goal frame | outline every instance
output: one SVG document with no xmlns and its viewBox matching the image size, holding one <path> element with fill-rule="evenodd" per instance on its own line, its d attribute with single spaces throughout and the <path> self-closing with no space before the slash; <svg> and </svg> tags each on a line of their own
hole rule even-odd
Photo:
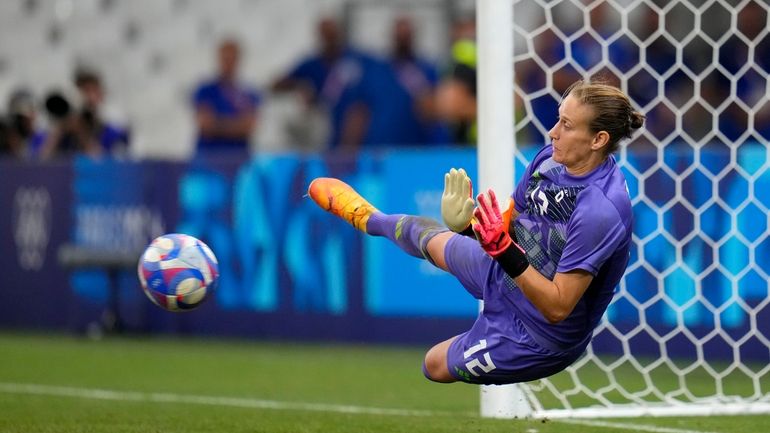
<svg viewBox="0 0 770 433">
<path fill-rule="evenodd" d="M 513 163 L 516 149 L 514 111 L 514 0 L 476 0 L 479 132 L 478 151 L 479 184 L 482 190 L 492 187 L 500 194 L 509 194 L 513 189 Z M 770 393 L 761 387 L 753 397 L 747 398 L 723 393 L 720 382 L 716 396 L 692 398 L 688 401 L 667 394 L 660 402 L 639 402 L 558 409 L 545 408 L 540 402 L 534 388 L 529 384 L 481 387 L 481 415 L 485 417 L 506 418 L 617 418 L 650 416 L 655 417 L 770 414 Z M 722 0 L 708 0 L 697 6 L 678 1 L 656 8 L 666 14 L 680 4 L 695 12 L 695 24 L 698 25 L 705 10 L 716 4 L 723 4 Z M 695 163 L 700 163 L 700 149 L 704 144 L 696 139 L 686 139 L 696 149 Z M 682 115 L 677 114 L 677 133 L 683 132 Z M 623 4 L 637 5 L 650 3 L 646 0 L 629 0 Z M 743 0 L 731 7 L 737 10 L 753 0 Z M 659 162 L 664 158 L 663 144 L 657 151 Z M 574 1 L 573 4 L 594 5 L 599 2 Z M 613 5 L 623 9 L 620 0 L 608 0 Z M 752 172 L 747 181 L 752 182 L 759 176 Z M 754 128 L 754 120 L 751 116 L 746 127 Z M 628 26 L 628 19 L 624 14 L 622 21 L 624 26 Z M 678 50 L 677 67 L 683 61 Z M 701 83 L 695 82 L 695 91 L 700 91 Z M 732 149 L 731 163 L 735 164 L 736 157 Z M 620 155 L 621 165 L 626 156 L 624 150 Z M 662 15 L 659 21 L 661 29 L 665 25 Z M 767 146 L 767 140 L 759 137 L 759 142 Z M 603 45 L 603 56 L 607 56 L 607 46 Z M 737 26 L 734 15 L 730 28 Z M 564 56 L 572 55 L 569 45 Z M 645 61 L 644 54 L 640 54 L 640 63 Z M 681 188 L 681 179 L 677 179 L 677 188 Z M 712 313 L 718 314 L 721 308 L 715 308 Z M 598 356 L 590 350 L 587 356 Z M 750 56 L 754 56 L 754 49 L 750 47 Z M 718 139 L 720 134 L 714 121 Z M 734 87 L 730 96 L 735 98 Z M 765 9 L 770 17 L 770 8 Z M 663 74 L 662 79 L 671 75 Z M 735 224 L 733 214 L 731 224 Z"/>
</svg>

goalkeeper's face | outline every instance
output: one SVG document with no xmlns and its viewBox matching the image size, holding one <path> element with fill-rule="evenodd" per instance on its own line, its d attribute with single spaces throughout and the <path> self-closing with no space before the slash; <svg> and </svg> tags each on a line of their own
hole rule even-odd
<svg viewBox="0 0 770 433">
<path fill-rule="evenodd" d="M 548 133 L 553 145 L 553 160 L 564 165 L 570 172 L 581 171 L 582 167 L 592 166 L 596 156 L 596 142 L 597 134 L 590 130 L 589 126 L 594 114 L 592 107 L 581 103 L 573 95 L 568 95 L 559 106 L 559 116 L 556 123 Z"/>
</svg>

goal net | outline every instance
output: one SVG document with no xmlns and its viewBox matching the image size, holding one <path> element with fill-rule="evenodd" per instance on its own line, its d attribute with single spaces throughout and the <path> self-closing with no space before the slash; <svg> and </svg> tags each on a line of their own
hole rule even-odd
<svg viewBox="0 0 770 433">
<path fill-rule="evenodd" d="M 534 417 L 575 417 L 747 413 L 770 412 L 770 298 L 767 291 L 770 268 L 769 208 L 770 204 L 770 100 L 767 95 L 770 66 L 769 4 L 764 1 L 710 0 L 694 1 L 642 0 L 574 1 L 521 0 L 513 2 L 516 158 L 523 165 L 533 149 L 547 140 L 562 92 L 574 80 L 599 74 L 624 90 L 647 117 L 646 126 L 617 156 L 627 178 L 635 217 L 632 254 L 627 272 L 586 354 L 566 371 L 552 377 L 520 386 Z"/>
</svg>

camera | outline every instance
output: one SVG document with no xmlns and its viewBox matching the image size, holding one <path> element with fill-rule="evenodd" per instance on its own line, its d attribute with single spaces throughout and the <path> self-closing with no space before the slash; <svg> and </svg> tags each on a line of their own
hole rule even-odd
<svg viewBox="0 0 770 433">
<path fill-rule="evenodd" d="M 48 114 L 55 120 L 62 120 L 68 117 L 72 111 L 72 106 L 66 98 L 60 92 L 51 92 L 45 99 L 45 107 Z"/>
</svg>

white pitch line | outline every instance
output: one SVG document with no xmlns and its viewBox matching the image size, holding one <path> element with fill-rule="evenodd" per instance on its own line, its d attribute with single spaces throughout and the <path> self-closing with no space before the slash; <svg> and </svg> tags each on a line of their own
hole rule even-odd
<svg viewBox="0 0 770 433">
<path fill-rule="evenodd" d="M 146 393 L 138 392 L 53 386 L 34 384 L 0 383 L 0 392 L 18 394 L 40 395 L 105 400 L 146 402 L 181 403 L 206 405 L 281 410 L 298 410 L 307 411 L 396 416 L 425 416 L 450 415 L 450 412 L 388 408 L 382 408 L 361 406 L 298 402 L 287 402 L 259 399 L 197 395 L 187 395 L 167 393 Z"/>
<path fill-rule="evenodd" d="M 417 416 L 421 417 L 454 415 L 477 416 L 471 413 L 445 412 L 438 411 L 372 407 L 301 402 L 290 402 L 247 398 L 195 395 L 188 395 L 169 393 L 141 392 L 43 385 L 38 384 L 0 383 L 0 393 L 36 395 L 119 401 L 198 404 L 203 405 L 278 410 L 294 410 L 338 413 L 395 416 Z M 639 424 L 569 419 L 557 419 L 552 422 L 629 430 L 637 432 L 664 433 L 713 433 L 701 431 L 680 429 Z"/>
<path fill-rule="evenodd" d="M 664 427 L 652 425 L 603 421 L 580 420 L 576 419 L 560 419 L 554 421 L 571 424 L 583 425 L 593 427 L 599 427 L 631 430 L 639 432 L 662 433 L 715 433 L 712 432 Z"/>
</svg>

